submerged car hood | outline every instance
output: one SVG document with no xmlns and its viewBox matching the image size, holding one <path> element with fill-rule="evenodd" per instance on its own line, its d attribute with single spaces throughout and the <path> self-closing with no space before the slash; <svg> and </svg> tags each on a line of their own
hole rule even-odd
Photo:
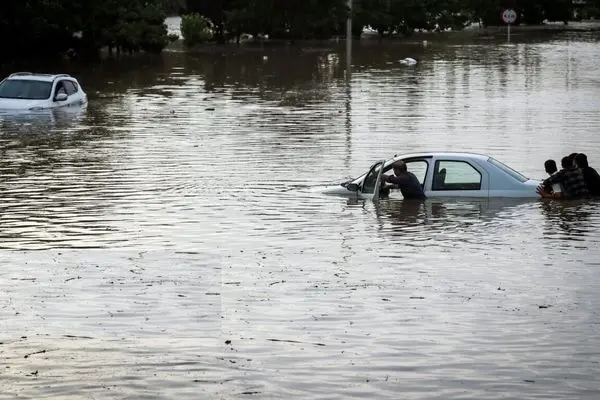
<svg viewBox="0 0 600 400">
<path fill-rule="evenodd" d="M 339 184 L 337 185 L 330 185 L 322 187 L 318 189 L 320 193 L 324 194 L 333 195 L 351 195 L 356 193 L 349 190 L 344 186 L 341 186 L 345 184 Z"/>
<path fill-rule="evenodd" d="M 46 100 L 38 100 L 20 99 L 16 99 L 0 98 L 0 110 L 28 110 L 34 108 L 45 108 L 48 103 Z"/>
</svg>

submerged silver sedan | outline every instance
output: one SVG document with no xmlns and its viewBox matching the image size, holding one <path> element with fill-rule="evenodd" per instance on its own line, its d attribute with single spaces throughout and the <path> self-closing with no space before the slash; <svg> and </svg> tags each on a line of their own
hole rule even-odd
<svg viewBox="0 0 600 400">
<path fill-rule="evenodd" d="M 541 181 L 530 179 L 497 160 L 489 156 L 474 153 L 444 152 L 431 152 L 397 155 L 390 159 L 376 162 L 365 174 L 336 186 L 326 187 L 322 193 L 326 194 L 376 200 L 380 198 L 382 185 L 382 174 L 390 171 L 394 162 L 401 160 L 406 163 L 408 171 L 416 175 L 422 185 L 425 195 L 430 198 L 437 197 L 505 198 L 531 198 L 540 197 L 535 190 Z"/>
</svg>

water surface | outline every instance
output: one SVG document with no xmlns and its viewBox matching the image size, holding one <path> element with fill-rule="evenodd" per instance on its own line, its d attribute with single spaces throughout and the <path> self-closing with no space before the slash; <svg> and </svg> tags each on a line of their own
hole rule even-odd
<svg viewBox="0 0 600 400">
<path fill-rule="evenodd" d="M 261 49 L 227 54 L 167 52 L 161 56 L 102 62 L 94 68 L 70 66 L 91 98 L 86 110 L 51 111 L 40 115 L 0 116 L 0 312 L 1 398 L 217 398 L 596 399 L 600 394 L 598 379 L 600 220 L 600 202 L 482 201 L 429 200 L 417 205 L 396 200 L 363 203 L 319 194 L 316 188 L 362 174 L 373 161 L 399 153 L 426 150 L 465 150 L 490 154 L 530 177 L 543 178 L 543 161 L 578 151 L 587 152 L 591 165 L 600 168 L 600 88 L 598 34 L 573 32 L 527 37 L 516 34 L 508 45 L 503 37 L 442 41 L 431 38 L 426 48 L 417 37 L 408 43 L 366 44 L 354 48 L 351 73 L 348 77 L 342 45 Z M 397 62 L 408 55 L 420 61 L 414 68 Z"/>
</svg>

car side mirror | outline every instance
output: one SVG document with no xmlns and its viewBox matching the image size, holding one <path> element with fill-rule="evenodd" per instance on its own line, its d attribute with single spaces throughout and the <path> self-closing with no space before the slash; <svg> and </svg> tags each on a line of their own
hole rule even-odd
<svg viewBox="0 0 600 400">
<path fill-rule="evenodd" d="M 356 192 L 358 192 L 359 188 L 359 185 L 355 183 L 351 183 L 346 186 L 346 187 L 349 191 Z"/>
<path fill-rule="evenodd" d="M 66 101 L 68 99 L 68 95 L 64 93 L 60 93 L 56 95 L 55 100 L 56 101 L 60 102 L 61 101 Z"/>
</svg>

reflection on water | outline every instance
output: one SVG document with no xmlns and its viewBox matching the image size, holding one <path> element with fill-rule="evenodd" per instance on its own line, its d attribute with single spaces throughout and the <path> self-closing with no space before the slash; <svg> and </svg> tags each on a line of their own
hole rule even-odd
<svg viewBox="0 0 600 400">
<path fill-rule="evenodd" d="M 599 206 L 595 201 L 566 203 L 497 199 L 358 202 L 319 194 L 315 188 L 364 173 L 374 161 L 399 153 L 426 150 L 465 150 L 489 154 L 532 178 L 544 177 L 543 161 L 584 149 L 593 167 L 599 167 L 600 82 L 595 71 L 600 59 L 597 33 L 577 32 L 506 39 L 485 37 L 463 41 L 436 35 L 425 48 L 417 38 L 409 42 L 357 44 L 353 50 L 352 75 L 347 77 L 343 43 L 328 43 L 306 48 L 265 46 L 211 54 L 177 52 L 107 61 L 95 66 L 53 66 L 76 75 L 89 95 L 87 110 L 53 110 L 43 115 L 0 115 L 0 348 L 6 364 L 2 397 L 44 398 L 66 396 L 104 398 L 161 397 L 290 398 L 398 398 L 398 392 L 409 398 L 597 398 L 598 315 Z M 410 56 L 420 61 L 414 68 L 400 65 L 398 61 Z"/>
<path fill-rule="evenodd" d="M 599 214 L 599 209 L 600 203 L 596 202 L 583 201 L 561 202 L 543 202 L 541 208 L 542 213 L 547 220 L 547 232 L 544 233 L 548 239 L 555 239 L 559 243 L 563 240 L 573 240 L 585 242 L 588 235 L 595 242 L 594 236 L 596 229 L 596 219 Z"/>
<path fill-rule="evenodd" d="M 46 131 L 57 130 L 62 131 L 68 128 L 77 122 L 81 122 L 87 109 L 87 105 L 82 106 L 53 108 L 51 109 L 31 110 L 0 110 L 0 130 L 5 133 L 14 135 L 18 133 L 33 134 Z"/>
</svg>

